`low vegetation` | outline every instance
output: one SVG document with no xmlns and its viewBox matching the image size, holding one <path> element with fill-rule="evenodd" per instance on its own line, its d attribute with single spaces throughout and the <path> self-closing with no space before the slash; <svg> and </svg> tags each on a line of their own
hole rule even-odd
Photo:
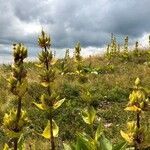
<svg viewBox="0 0 150 150">
<path fill-rule="evenodd" d="M 41 34 L 38 38 L 38 43 L 41 49 L 38 62 L 28 62 L 24 63 L 24 60 L 27 56 L 27 49 L 24 45 L 19 43 L 14 45 L 13 51 L 14 61 L 14 65 L 1 65 L 0 68 L 0 128 L 0 148 L 6 150 L 10 149 L 19 150 L 23 149 L 30 150 L 63 150 L 61 149 L 70 150 L 124 150 L 129 149 L 142 150 L 146 150 L 150 149 L 150 113 L 149 109 L 150 87 L 150 49 L 143 50 L 138 47 L 138 42 L 136 42 L 134 50 L 129 51 L 128 44 L 128 37 L 125 38 L 124 48 L 122 48 L 112 33 L 111 41 L 106 50 L 106 54 L 102 55 L 92 56 L 85 58 L 81 57 L 81 46 L 79 42 L 75 47 L 74 57 L 70 57 L 69 50 L 67 50 L 64 59 L 56 59 L 50 48 L 51 44 L 51 39 L 43 30 Z"/>
</svg>

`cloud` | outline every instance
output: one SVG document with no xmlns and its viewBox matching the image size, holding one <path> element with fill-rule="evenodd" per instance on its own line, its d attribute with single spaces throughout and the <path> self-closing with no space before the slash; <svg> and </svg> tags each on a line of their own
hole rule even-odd
<svg viewBox="0 0 150 150">
<path fill-rule="evenodd" d="M 0 43 L 7 47 L 14 42 L 22 42 L 26 44 L 31 50 L 32 57 L 38 50 L 37 45 L 37 38 L 40 32 L 42 27 L 51 35 L 53 48 L 60 49 L 73 48 L 76 42 L 80 41 L 81 44 L 84 48 L 95 47 L 95 48 L 102 47 L 109 41 L 110 37 L 110 33 L 114 33 L 119 39 L 120 42 L 124 36 L 129 35 L 131 42 L 142 37 L 150 32 L 150 22 L 149 18 L 150 10 L 149 8 L 150 4 L 149 0 L 126 0 L 122 1 L 118 0 L 77 0 L 76 1 L 68 0 L 30 0 L 23 1 L 21 0 L 0 0 Z M 0 46 L 0 54 L 4 52 Z M 60 50 L 57 51 L 60 53 Z"/>
</svg>

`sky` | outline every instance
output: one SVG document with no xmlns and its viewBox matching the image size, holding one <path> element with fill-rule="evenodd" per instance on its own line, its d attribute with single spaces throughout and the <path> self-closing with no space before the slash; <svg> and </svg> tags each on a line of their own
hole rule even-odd
<svg viewBox="0 0 150 150">
<path fill-rule="evenodd" d="M 0 0 L 0 63 L 3 63 L 11 61 L 12 46 L 11 45 L 15 42 L 21 42 L 25 44 L 28 48 L 29 52 L 29 58 L 34 59 L 37 55 L 40 50 L 37 43 L 37 38 L 40 33 L 42 28 L 50 35 L 52 43 L 52 50 L 55 50 L 58 57 L 62 57 L 64 55 L 64 51 L 69 47 L 72 52 L 76 43 L 80 41 L 82 48 L 82 55 L 86 56 L 91 55 L 98 53 L 102 53 L 106 45 L 110 40 L 110 34 L 114 33 L 121 44 L 125 36 L 129 36 L 130 43 L 134 43 L 137 39 L 140 41 L 142 46 L 146 46 L 148 43 L 148 37 L 150 30 L 150 18 L 149 20 L 150 10 L 149 8 L 150 4 L 150 0 L 24 0 Z"/>
</svg>

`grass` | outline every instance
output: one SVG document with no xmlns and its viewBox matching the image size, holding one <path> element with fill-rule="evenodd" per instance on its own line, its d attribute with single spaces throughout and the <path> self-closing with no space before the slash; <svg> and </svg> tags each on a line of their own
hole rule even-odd
<svg viewBox="0 0 150 150">
<path fill-rule="evenodd" d="M 144 51 L 140 51 L 140 56 L 135 56 L 131 51 L 129 54 L 129 59 L 127 60 L 121 57 L 116 56 L 110 59 L 106 57 L 102 56 L 94 56 L 91 58 L 84 58 L 83 62 L 84 66 L 88 66 L 91 61 L 91 67 L 100 70 L 98 75 L 93 73 L 89 74 L 86 74 L 86 78 L 79 79 L 73 75 L 64 75 L 64 76 L 60 74 L 60 59 L 55 67 L 57 75 L 55 82 L 53 85 L 53 90 L 59 94 L 61 98 L 66 98 L 65 102 L 54 115 L 56 121 L 60 128 L 59 137 L 60 138 L 56 139 L 60 146 L 58 149 L 62 149 L 61 145 L 62 141 L 68 141 L 75 140 L 77 132 L 82 132 L 88 130 L 81 117 L 80 112 L 86 105 L 87 98 L 85 94 L 87 90 L 90 91 L 91 95 L 92 105 L 98 109 L 98 120 L 100 117 L 103 121 L 106 128 L 105 132 L 108 138 L 114 143 L 121 139 L 120 133 L 120 129 L 123 129 L 126 121 L 134 117 L 134 116 L 128 113 L 123 110 L 127 104 L 129 95 L 132 90 L 132 86 L 136 78 L 138 77 L 141 79 L 143 87 L 149 90 L 150 86 L 150 66 L 145 63 L 150 61 L 150 55 L 148 50 Z M 36 132 L 41 133 L 47 123 L 45 117 L 44 113 L 39 110 L 33 105 L 33 101 L 39 102 L 39 98 L 41 94 L 45 92 L 43 88 L 39 84 L 39 71 L 35 64 L 37 62 L 27 62 L 26 66 L 28 73 L 27 78 L 28 76 L 29 85 L 28 92 L 25 97 L 23 103 L 23 107 L 27 110 L 30 121 L 29 127 L 27 133 L 27 137 L 25 141 L 26 145 L 26 149 L 47 150 L 50 144 L 44 139 L 37 135 Z M 4 135 L 3 128 L 2 126 L 4 113 L 8 111 L 13 106 L 14 100 L 13 102 L 14 97 L 9 93 L 6 80 L 9 75 L 11 70 L 10 65 L 1 65 L 0 68 L 0 125 L 0 150 L 7 139 Z M 72 69 L 72 59 L 69 64 L 68 68 Z M 149 114 L 145 118 L 150 122 Z M 111 66 L 112 69 L 107 69 Z M 96 125 L 99 123 L 96 121 Z"/>
</svg>

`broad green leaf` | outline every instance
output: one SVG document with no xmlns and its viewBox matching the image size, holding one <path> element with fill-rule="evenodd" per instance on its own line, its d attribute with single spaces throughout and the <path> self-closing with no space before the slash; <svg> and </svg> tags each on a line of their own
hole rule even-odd
<svg viewBox="0 0 150 150">
<path fill-rule="evenodd" d="M 18 149 L 21 150 L 26 150 L 25 145 L 25 141 L 24 143 L 25 139 L 25 135 L 28 133 L 24 132 L 26 133 L 21 134 L 20 138 L 18 140 Z"/>
<path fill-rule="evenodd" d="M 57 101 L 53 106 L 54 109 L 56 109 L 60 107 L 65 100 L 65 97 L 64 99 Z"/>
<path fill-rule="evenodd" d="M 48 121 L 47 125 L 44 130 L 42 134 L 41 134 L 44 138 L 49 139 L 51 138 L 50 129 L 50 121 Z M 59 128 L 55 122 L 54 119 L 52 125 L 53 123 L 52 127 L 53 125 L 53 136 L 56 137 L 58 136 Z"/>
<path fill-rule="evenodd" d="M 9 150 L 9 146 L 5 143 L 3 150 Z"/>
<path fill-rule="evenodd" d="M 35 102 L 32 103 L 35 104 L 38 108 L 42 110 L 46 110 L 46 107 L 42 107 L 44 106 L 41 104 L 39 104 Z"/>
<path fill-rule="evenodd" d="M 9 126 L 11 124 L 15 117 L 15 114 L 10 111 L 10 113 L 8 114 L 6 113 L 4 114 L 3 123 L 5 126 Z"/>
<path fill-rule="evenodd" d="M 140 84 L 140 82 L 141 82 L 139 78 L 136 78 L 135 83 L 136 86 Z"/>
<path fill-rule="evenodd" d="M 78 136 L 76 146 L 76 150 L 95 150 L 96 149 L 94 141 L 92 138 L 85 134 L 78 134 Z"/>
<path fill-rule="evenodd" d="M 47 105 L 46 107 L 46 102 L 48 98 L 47 98 L 46 94 L 42 94 L 40 98 L 41 102 L 44 108 L 45 107 L 46 109 Z"/>
<path fill-rule="evenodd" d="M 113 150 L 126 150 L 127 143 L 125 142 L 119 142 L 121 143 L 117 143 L 113 148 Z"/>
<path fill-rule="evenodd" d="M 18 144 L 18 150 L 26 150 L 26 148 L 25 144 L 22 144 L 20 147 Z"/>
<path fill-rule="evenodd" d="M 99 138 L 100 145 L 100 149 L 105 150 L 112 150 L 112 145 L 110 141 L 103 135 Z"/>
<path fill-rule="evenodd" d="M 40 84 L 44 87 L 48 87 L 49 85 L 49 83 L 47 82 L 43 82 Z"/>
<path fill-rule="evenodd" d="M 83 111 L 82 112 L 82 117 L 85 123 L 89 124 L 93 124 L 94 118 L 95 120 L 96 112 L 96 111 L 92 105 L 91 107 L 89 107 Z"/>
<path fill-rule="evenodd" d="M 127 128 L 129 133 L 134 132 L 136 129 L 136 122 L 134 121 L 131 121 L 127 122 Z"/>
<path fill-rule="evenodd" d="M 126 111 L 135 111 L 133 112 L 141 111 L 141 109 L 137 107 L 134 105 L 135 106 L 130 106 L 125 108 Z"/>
<path fill-rule="evenodd" d="M 92 95 L 91 94 L 88 90 L 87 92 L 87 96 L 89 96 L 91 98 Z"/>
<path fill-rule="evenodd" d="M 100 122 L 97 128 L 95 135 L 95 139 L 96 141 L 100 138 L 103 133 L 103 129 L 102 122 Z"/>
<path fill-rule="evenodd" d="M 65 150 L 72 150 L 71 146 L 69 144 L 63 143 L 64 149 Z"/>
<path fill-rule="evenodd" d="M 43 64 L 35 64 L 35 66 L 38 66 L 36 67 L 42 68 L 43 66 Z"/>
<path fill-rule="evenodd" d="M 123 138 L 129 143 L 132 143 L 133 141 L 133 139 L 126 133 L 121 130 L 120 133 Z"/>
</svg>

